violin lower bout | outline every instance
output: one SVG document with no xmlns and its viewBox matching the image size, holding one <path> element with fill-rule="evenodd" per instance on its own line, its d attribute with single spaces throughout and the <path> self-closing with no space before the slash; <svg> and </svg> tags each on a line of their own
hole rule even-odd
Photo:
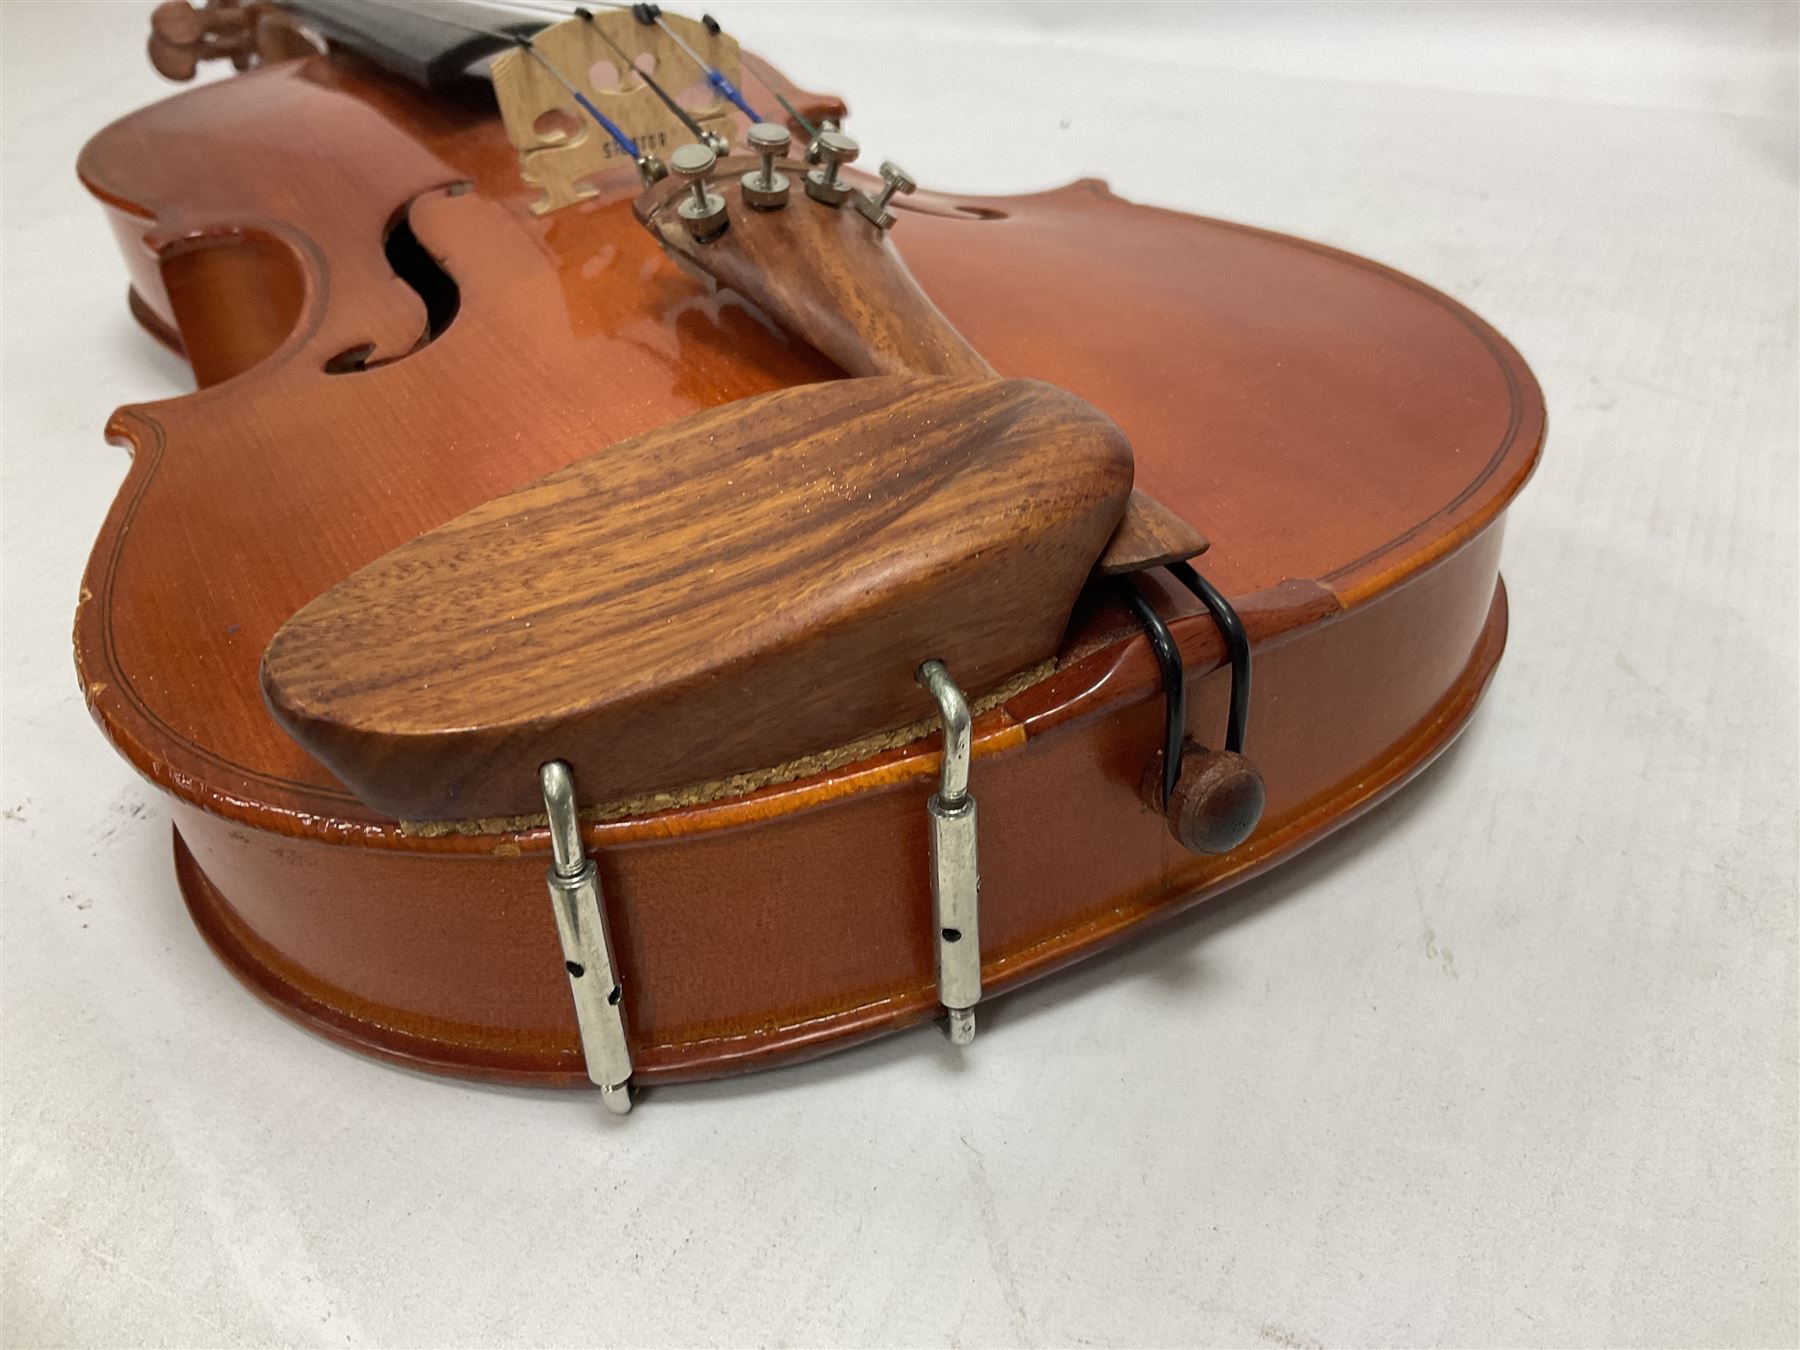
<svg viewBox="0 0 1800 1350">
<path fill-rule="evenodd" d="M 984 997 L 1022 984 L 1289 858 L 1388 795 L 1431 761 L 1466 723 L 1503 650 L 1507 617 L 1496 521 L 1459 550 L 1398 589 L 1336 613 L 1307 585 L 1321 616 L 1259 647 L 1251 752 L 1269 783 L 1268 809 L 1256 834 L 1226 857 L 1199 858 L 1180 849 L 1141 792 L 1161 738 L 1163 707 L 1146 643 L 1134 640 L 1098 651 L 978 719 L 972 788 L 981 806 L 981 930 Z M 925 801 L 935 784 L 935 757 L 894 753 L 823 781 L 790 783 L 732 802 L 587 827 L 587 843 L 599 859 L 638 1083 L 705 1078 L 800 1060 L 937 1016 Z M 198 926 L 236 975 L 276 1009 L 337 1042 L 421 1069 L 493 1080 L 572 1085 L 587 1081 L 549 902 L 541 834 L 422 840 L 379 851 L 282 837 L 176 803 L 178 879 Z M 1224 721 L 1229 674 L 1218 668 L 1192 682 L 1189 734 L 1214 745 Z M 1256 634 L 1256 612 L 1296 601 L 1267 593 L 1242 605 Z"/>
</svg>

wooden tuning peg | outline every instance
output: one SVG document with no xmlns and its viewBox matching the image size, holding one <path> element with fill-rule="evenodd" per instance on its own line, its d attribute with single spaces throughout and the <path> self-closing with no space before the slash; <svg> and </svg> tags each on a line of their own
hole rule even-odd
<svg viewBox="0 0 1800 1350">
<path fill-rule="evenodd" d="M 152 37 L 162 39 L 165 43 L 185 47 L 192 46 L 200 42 L 205 32 L 205 26 L 201 15 L 185 0 L 166 0 L 154 9 L 151 16 Z"/>
<path fill-rule="evenodd" d="M 147 42 L 147 54 L 152 67 L 165 78 L 177 82 L 185 82 L 194 78 L 198 65 L 200 48 L 198 43 L 181 44 L 164 37 L 161 33 L 153 31 Z"/>
<path fill-rule="evenodd" d="M 242 5 L 239 0 L 207 0 L 202 9 L 184 0 L 166 0 L 152 12 L 148 54 L 153 67 L 168 79 L 190 81 L 203 61 L 227 58 L 239 71 L 248 70 L 260 61 L 304 55 L 318 50 L 291 21 L 265 4 Z"/>
</svg>

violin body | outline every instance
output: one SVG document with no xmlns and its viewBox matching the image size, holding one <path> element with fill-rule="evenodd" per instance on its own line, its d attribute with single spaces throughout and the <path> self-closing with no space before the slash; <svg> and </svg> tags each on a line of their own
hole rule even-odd
<svg viewBox="0 0 1800 1350">
<path fill-rule="evenodd" d="M 544 877 L 551 844 L 542 822 L 487 818 L 406 824 L 369 807 L 283 730 L 265 705 L 258 668 L 276 630 L 324 592 L 425 532 L 579 459 L 705 410 L 842 374 L 838 366 L 743 302 L 677 266 L 632 212 L 638 181 L 624 168 L 587 201 L 542 216 L 491 104 L 429 92 L 336 51 L 276 63 L 168 98 L 102 131 L 82 155 L 80 175 L 113 217 L 131 273 L 133 313 L 193 365 L 198 392 L 117 412 L 108 427 L 133 463 L 93 551 L 75 627 L 76 659 L 90 708 L 109 738 L 173 803 L 175 866 L 194 920 L 229 968 L 282 1013 L 357 1049 L 426 1069 L 500 1080 L 575 1084 L 588 1077 Z M 1268 784 L 1261 824 L 1223 856 L 1195 856 L 1172 837 L 1156 798 L 1164 687 L 1143 630 L 1103 578 L 1084 589 L 1054 660 L 988 692 L 975 714 L 972 783 L 981 807 L 981 975 L 985 995 L 1031 980 L 1293 856 L 1403 785 L 1447 745 L 1470 716 L 1504 648 L 1508 608 L 1498 570 L 1504 509 L 1532 471 L 1545 429 L 1541 395 L 1518 353 L 1455 301 L 1377 264 L 1301 240 L 1129 203 L 1090 180 L 1034 196 L 975 199 L 922 192 L 897 201 L 893 248 L 941 314 L 1000 375 L 1050 382 L 1104 410 L 1130 440 L 1138 485 L 1211 539 L 1204 570 L 1244 619 L 1257 670 L 1248 751 Z M 939 740 L 916 728 L 698 790 L 677 784 L 590 812 L 582 834 L 600 869 L 637 1081 L 692 1079 L 799 1059 L 938 1016 L 926 801 L 939 777 Z M 1168 621 L 1191 676 L 1188 736 L 1218 745 L 1231 680 L 1218 627 L 1187 591 L 1148 572 L 1137 583 Z M 747 91 L 779 90 L 811 118 L 842 110 L 745 55 Z"/>
</svg>

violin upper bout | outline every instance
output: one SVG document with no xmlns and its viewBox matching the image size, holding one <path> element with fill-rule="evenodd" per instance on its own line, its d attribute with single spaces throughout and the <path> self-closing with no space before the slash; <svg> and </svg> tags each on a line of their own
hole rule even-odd
<svg viewBox="0 0 1800 1350">
<path fill-rule="evenodd" d="M 141 310 L 164 340 L 177 339 L 204 388 L 267 361 L 290 340 L 304 343 L 315 370 L 354 367 L 406 355 L 427 335 L 430 317 L 420 295 L 397 268 L 391 249 L 421 198 L 443 194 L 462 177 L 398 124 L 355 94 L 311 78 L 303 61 L 203 85 L 138 111 L 95 134 L 82 152 L 79 169 L 84 184 L 106 205 L 126 257 Z M 358 147 L 352 160 L 339 153 L 346 144 Z"/>
</svg>

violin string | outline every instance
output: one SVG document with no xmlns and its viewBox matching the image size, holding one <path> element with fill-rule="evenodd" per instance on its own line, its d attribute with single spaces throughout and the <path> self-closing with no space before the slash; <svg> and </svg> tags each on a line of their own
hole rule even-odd
<svg viewBox="0 0 1800 1350">
<path fill-rule="evenodd" d="M 657 23 L 695 63 L 719 92 L 728 98 L 756 123 L 765 120 L 744 101 L 741 95 L 720 71 L 710 67 L 663 21 L 659 7 L 637 4 L 625 4 L 618 0 L 595 0 L 615 8 L 630 9 L 643 22 L 641 11 L 653 11 Z M 764 78 L 764 87 L 794 122 L 811 138 L 816 138 L 820 129 L 799 112 L 792 102 Z M 722 33 L 722 27 L 709 15 L 702 15 L 702 23 L 715 35 Z"/>
<path fill-rule="evenodd" d="M 560 84 L 570 95 L 643 171 L 647 160 L 634 140 L 602 113 L 585 94 L 534 46 L 530 36 L 468 23 L 443 15 L 440 5 L 425 5 L 422 0 L 389 0 L 396 6 L 468 32 L 498 40 L 523 50 Z M 459 4 L 483 4 L 486 0 L 452 0 Z"/>
<path fill-rule="evenodd" d="M 654 77 L 637 65 L 598 23 L 591 10 L 577 5 L 572 11 L 533 0 L 479 0 L 487 7 L 555 14 L 563 18 L 580 18 L 590 25 L 597 36 L 613 50 L 623 64 L 622 73 L 635 74 L 655 95 L 698 141 L 707 141 L 707 132 Z"/>
<path fill-rule="evenodd" d="M 626 3 L 622 0 L 591 0 L 594 4 L 607 8 L 630 11 L 641 24 L 656 26 L 689 58 L 718 93 L 736 106 L 754 123 L 765 121 L 748 103 L 740 90 L 718 69 L 710 64 L 665 21 L 659 5 L 643 3 Z M 466 3 L 505 4 L 510 0 L 461 0 Z M 719 28 L 714 20 L 707 26 L 716 32 Z"/>
<path fill-rule="evenodd" d="M 813 124 L 783 95 L 779 92 L 772 89 L 770 91 L 778 103 L 789 115 L 792 119 L 806 134 L 809 139 L 817 138 L 820 129 Z"/>
<path fill-rule="evenodd" d="M 659 6 L 641 4 L 629 7 L 641 23 L 645 14 L 649 15 L 657 26 L 698 66 L 717 91 L 735 105 L 755 124 L 765 120 L 753 110 L 736 87 L 722 72 L 708 64 L 663 18 Z"/>
</svg>

